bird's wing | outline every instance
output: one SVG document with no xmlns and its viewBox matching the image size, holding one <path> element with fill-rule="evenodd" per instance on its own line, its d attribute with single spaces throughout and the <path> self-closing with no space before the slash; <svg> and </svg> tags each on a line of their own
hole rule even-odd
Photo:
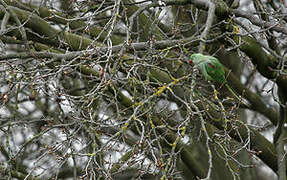
<svg viewBox="0 0 287 180">
<path fill-rule="evenodd" d="M 208 75 L 208 76 L 212 77 L 212 79 L 220 83 L 224 83 L 225 81 L 225 73 L 223 65 L 215 58 L 211 60 L 210 60 L 205 63 L 205 68 Z"/>
<path fill-rule="evenodd" d="M 209 69 L 207 67 L 207 62 L 203 62 L 199 64 L 199 68 L 205 79 L 206 80 L 214 80 L 212 76 L 213 74 L 209 72 Z"/>
</svg>

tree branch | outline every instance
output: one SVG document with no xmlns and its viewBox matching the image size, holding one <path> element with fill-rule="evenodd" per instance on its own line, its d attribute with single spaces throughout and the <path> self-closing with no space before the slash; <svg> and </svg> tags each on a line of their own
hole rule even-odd
<svg viewBox="0 0 287 180">
<path fill-rule="evenodd" d="M 201 35 L 200 39 L 201 39 L 199 50 L 200 53 L 204 53 L 203 52 L 205 48 L 204 47 L 204 42 L 202 42 L 206 39 L 210 29 L 212 25 L 215 14 L 215 4 L 211 1 L 209 1 L 208 6 L 209 4 L 208 12 L 208 16 L 206 21 L 206 25 L 204 30 Z"/>
<path fill-rule="evenodd" d="M 280 24 L 280 22 L 276 23 L 273 23 L 261 20 L 255 16 L 245 11 L 236 9 L 230 9 L 230 13 L 235 15 L 237 17 L 242 17 L 247 19 L 253 24 L 257 26 L 270 29 L 275 31 L 280 32 L 287 35 L 287 29 L 285 27 L 281 27 Z"/>
</svg>

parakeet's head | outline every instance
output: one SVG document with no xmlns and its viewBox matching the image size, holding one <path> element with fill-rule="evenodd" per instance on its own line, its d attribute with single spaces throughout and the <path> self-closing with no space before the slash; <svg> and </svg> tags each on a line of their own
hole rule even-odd
<svg viewBox="0 0 287 180">
<path fill-rule="evenodd" d="M 190 65 L 197 65 L 199 62 L 201 57 L 203 57 L 203 55 L 199 53 L 194 53 L 196 54 L 192 54 L 190 57 L 189 62 Z"/>
</svg>

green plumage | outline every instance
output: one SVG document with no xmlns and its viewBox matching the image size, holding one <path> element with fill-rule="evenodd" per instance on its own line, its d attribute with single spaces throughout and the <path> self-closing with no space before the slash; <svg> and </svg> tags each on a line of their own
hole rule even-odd
<svg viewBox="0 0 287 180">
<path fill-rule="evenodd" d="M 226 82 L 225 77 L 225 73 L 223 65 L 214 57 L 210 56 L 206 56 L 199 53 L 195 54 L 193 54 L 191 55 L 189 63 L 192 64 L 196 65 L 206 80 L 213 81 L 215 81 L 219 83 L 224 84 L 231 93 L 239 100 L 241 100 L 240 99 L 232 89 Z"/>
</svg>

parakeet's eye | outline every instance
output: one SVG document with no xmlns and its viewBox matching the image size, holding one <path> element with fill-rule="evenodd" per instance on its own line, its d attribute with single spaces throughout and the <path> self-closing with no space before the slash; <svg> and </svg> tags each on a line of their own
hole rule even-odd
<svg viewBox="0 0 287 180">
<path fill-rule="evenodd" d="M 210 63 L 207 64 L 212 68 L 215 69 L 215 66 Z"/>
<path fill-rule="evenodd" d="M 192 59 L 190 59 L 189 62 L 190 65 L 193 65 L 194 64 Z"/>
</svg>

